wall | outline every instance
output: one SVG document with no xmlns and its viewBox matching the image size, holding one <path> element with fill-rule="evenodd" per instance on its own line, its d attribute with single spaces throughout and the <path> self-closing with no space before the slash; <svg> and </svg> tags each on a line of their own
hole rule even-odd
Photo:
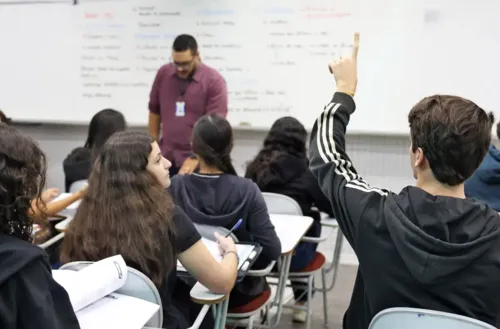
<svg viewBox="0 0 500 329">
<path fill-rule="evenodd" d="M 380 186 L 394 191 L 398 191 L 405 186 L 413 183 L 408 156 L 409 136 L 370 136 L 348 135 L 347 140 L 347 150 L 356 169 L 371 185 Z M 39 126 L 21 126 L 19 129 L 39 142 L 42 149 L 46 152 L 48 160 L 48 186 L 64 189 L 64 177 L 62 169 L 62 161 L 73 148 L 83 145 L 87 132 L 87 127 L 81 126 L 41 125 Z M 244 171 L 244 164 L 254 156 L 258 151 L 265 134 L 265 132 L 235 131 L 235 145 L 233 153 L 233 163 L 241 175 Z M 346 242 L 343 248 L 341 260 L 344 263 L 356 263 L 356 257 Z M 321 250 L 325 251 L 330 256 L 333 245 L 334 236 L 321 246 Z"/>
</svg>

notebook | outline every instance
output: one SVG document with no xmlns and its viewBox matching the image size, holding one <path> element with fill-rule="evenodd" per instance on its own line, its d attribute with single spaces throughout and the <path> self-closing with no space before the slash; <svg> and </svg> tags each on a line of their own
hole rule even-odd
<svg viewBox="0 0 500 329">
<path fill-rule="evenodd" d="M 106 329 L 110 328 L 131 329 L 141 329 L 158 310 L 160 306 L 141 299 L 115 293 L 120 288 L 124 285 L 127 279 L 128 269 L 121 255 L 117 255 L 92 264 L 79 271 L 65 270 L 53 270 L 52 274 L 55 281 L 59 283 L 67 292 L 80 325 L 81 329 Z"/>
</svg>

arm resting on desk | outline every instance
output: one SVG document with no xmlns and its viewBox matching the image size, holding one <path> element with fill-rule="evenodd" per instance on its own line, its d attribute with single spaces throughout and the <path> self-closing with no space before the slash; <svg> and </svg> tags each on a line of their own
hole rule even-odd
<svg viewBox="0 0 500 329">
<path fill-rule="evenodd" d="M 61 200 L 45 204 L 36 200 L 33 200 L 31 210 L 29 210 L 29 214 L 33 219 L 35 223 L 43 220 L 44 216 L 50 217 L 56 215 L 63 210 L 75 202 L 81 199 L 85 192 L 82 190 L 72 194 L 66 198 Z"/>
</svg>

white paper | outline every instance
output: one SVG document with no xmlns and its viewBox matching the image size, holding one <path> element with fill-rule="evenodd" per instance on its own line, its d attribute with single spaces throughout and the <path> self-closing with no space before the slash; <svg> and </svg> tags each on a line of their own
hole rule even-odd
<svg viewBox="0 0 500 329">
<path fill-rule="evenodd" d="M 112 328 L 127 329 L 141 329 L 159 309 L 159 305 L 154 304 L 147 301 L 128 296 L 113 293 L 86 307 L 76 313 L 81 329 L 108 329 Z"/>
<path fill-rule="evenodd" d="M 117 255 L 94 263 L 79 271 L 61 270 L 52 271 L 54 279 L 67 291 L 74 310 L 76 312 L 122 287 L 126 281 L 128 272 L 127 267 L 121 255 Z"/>
<path fill-rule="evenodd" d="M 254 245 L 242 244 L 235 244 L 239 260 L 238 269 L 241 267 L 248 258 L 251 253 L 255 248 Z M 219 250 L 217 242 L 204 238 L 203 236 L 201 240 L 218 263 L 222 262 L 222 257 Z M 181 263 L 177 260 L 177 269 L 182 271 L 186 271 L 185 270 Z"/>
</svg>

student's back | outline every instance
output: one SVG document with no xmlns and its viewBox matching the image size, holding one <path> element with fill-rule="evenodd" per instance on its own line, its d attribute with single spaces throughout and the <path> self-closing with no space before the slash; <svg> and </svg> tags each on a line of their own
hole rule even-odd
<svg viewBox="0 0 500 329">
<path fill-rule="evenodd" d="M 488 152 L 480 166 L 472 176 L 465 182 L 465 193 L 467 197 L 471 197 L 482 201 L 488 204 L 489 206 L 497 211 L 500 211 L 500 151 L 494 145 L 490 145 Z M 497 135 L 500 135 L 500 122 L 497 126 Z"/>
<path fill-rule="evenodd" d="M 197 155 L 200 164 L 199 173 L 188 175 L 177 175 L 172 178 L 171 192 L 177 204 L 186 212 L 193 222 L 213 226 L 220 226 L 231 229 L 238 220 L 243 219 L 242 223 L 234 233 L 240 242 L 257 242 L 263 247 L 263 251 L 255 263 L 253 268 L 263 268 L 281 255 L 281 245 L 270 219 L 264 199 L 258 187 L 250 180 L 237 176 L 230 159 L 230 154 L 233 140 L 231 127 L 228 121 L 215 115 L 202 117 L 195 125 L 192 138 L 193 152 Z M 265 278 L 247 277 L 241 282 L 236 285 L 231 293 L 230 306 L 235 307 L 243 305 L 259 295 L 268 288 Z"/>
<path fill-rule="evenodd" d="M 477 169 L 488 149 L 491 139 L 492 116 L 471 101 L 456 96 L 436 95 L 424 98 L 411 109 L 408 116 L 411 140 L 409 155 L 416 186 L 407 187 L 397 194 L 371 186 L 359 176 L 345 149 L 345 134 L 348 122 L 355 109 L 354 95 L 357 83 L 356 59 L 359 37 L 355 37 L 352 58 L 346 57 L 330 64 L 338 88 L 331 101 L 319 116 L 312 130 L 310 147 L 311 169 L 317 177 L 322 189 L 332 202 L 339 226 L 358 257 L 359 267 L 349 308 L 344 316 L 343 327 L 347 329 L 366 329 L 373 318 L 378 312 L 391 307 L 405 307 L 422 308 L 459 314 L 480 320 L 495 326 L 500 326 L 500 216 L 485 204 L 465 197 L 464 182 Z M 360 109 L 358 115 L 362 115 L 367 109 Z"/>
<path fill-rule="evenodd" d="M 33 141 L 24 137 L 13 128 L 0 123 L 0 329 L 28 329 L 43 328 L 66 329 L 78 329 L 79 325 L 68 296 L 65 290 L 53 280 L 47 254 L 41 248 L 30 243 L 33 239 L 32 232 L 32 223 L 29 213 L 32 199 L 39 199 L 45 182 L 46 163 L 44 154 Z"/>
</svg>

